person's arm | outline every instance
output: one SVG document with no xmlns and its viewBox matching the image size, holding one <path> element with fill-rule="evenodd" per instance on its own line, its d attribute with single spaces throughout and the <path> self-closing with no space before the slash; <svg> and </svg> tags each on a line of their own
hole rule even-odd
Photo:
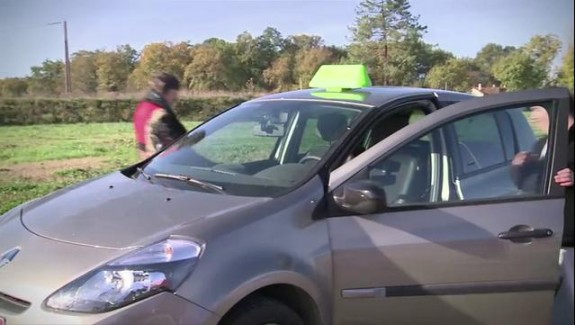
<svg viewBox="0 0 575 325">
<path fill-rule="evenodd" d="M 517 188 L 521 189 L 524 177 L 525 177 L 525 172 L 528 162 L 529 152 L 518 152 L 514 158 L 511 163 L 510 170 L 510 174 L 511 178 L 517 187 Z"/>
<path fill-rule="evenodd" d="M 510 170 L 510 175 L 513 181 L 516 185 L 518 189 L 526 191 L 532 191 L 536 188 L 529 188 L 537 185 L 528 183 L 533 183 L 532 178 L 535 177 L 541 173 L 544 167 L 544 159 L 541 159 L 542 152 L 547 143 L 547 138 L 541 138 L 533 146 L 530 152 L 525 151 L 517 153 L 511 163 Z"/>
<path fill-rule="evenodd" d="M 163 109 L 156 109 L 151 117 L 148 128 L 149 129 L 147 142 L 152 146 L 151 151 L 154 152 L 158 151 L 171 144 L 180 137 L 186 133 L 186 129 L 174 116 Z"/>
</svg>

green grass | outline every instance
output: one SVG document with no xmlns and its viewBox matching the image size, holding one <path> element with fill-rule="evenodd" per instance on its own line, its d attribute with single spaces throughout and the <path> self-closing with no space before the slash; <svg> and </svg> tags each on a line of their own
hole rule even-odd
<svg viewBox="0 0 575 325">
<path fill-rule="evenodd" d="M 115 164 L 133 162 L 136 158 L 135 143 L 132 123 L 102 123 L 100 124 L 76 124 L 21 126 L 12 126 L 0 127 L 0 166 L 18 163 L 25 163 L 88 157 L 104 157 Z M 190 128 L 198 124 L 194 122 L 186 122 L 186 127 Z"/>
<path fill-rule="evenodd" d="M 196 144 L 194 148 L 199 154 L 217 163 L 235 163 L 239 164 L 261 160 L 269 159 L 270 154 L 273 150 L 279 138 L 275 137 L 253 136 L 253 128 L 257 124 L 253 122 L 238 122 L 231 124 L 212 134 L 208 137 Z"/>
<path fill-rule="evenodd" d="M 134 143 L 133 127 L 131 123 L 104 123 L 100 124 L 44 125 L 26 126 L 6 126 L 0 127 L 0 169 L 13 169 L 17 172 L 0 172 L 0 214 L 23 202 L 46 194 L 71 184 L 90 178 L 104 174 L 137 161 L 137 156 Z M 99 158 L 98 166 L 93 168 L 89 167 L 77 168 L 73 164 L 68 165 L 64 164 L 61 170 L 47 171 L 53 174 L 41 180 L 31 178 L 18 174 L 18 167 L 25 165 L 28 171 L 34 172 L 34 167 L 40 169 L 43 163 L 88 157 Z M 192 128 L 198 122 L 185 122 L 186 128 Z"/>
</svg>

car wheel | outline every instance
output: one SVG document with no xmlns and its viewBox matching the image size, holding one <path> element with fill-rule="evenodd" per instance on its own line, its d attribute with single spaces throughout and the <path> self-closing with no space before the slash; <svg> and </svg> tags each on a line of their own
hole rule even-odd
<svg viewBox="0 0 575 325">
<path fill-rule="evenodd" d="M 289 307 L 274 299 L 262 297 L 256 297 L 239 304 L 225 317 L 221 323 L 221 325 L 302 325 L 304 324 L 300 316 Z"/>
</svg>

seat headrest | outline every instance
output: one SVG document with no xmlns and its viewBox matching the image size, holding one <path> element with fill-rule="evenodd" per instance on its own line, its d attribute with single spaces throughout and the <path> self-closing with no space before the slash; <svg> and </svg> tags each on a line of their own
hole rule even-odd
<svg viewBox="0 0 575 325">
<path fill-rule="evenodd" d="M 318 134 L 324 141 L 331 142 L 337 140 L 347 129 L 348 125 L 347 118 L 344 114 L 338 113 L 329 113 L 318 116 L 317 129 Z"/>
<path fill-rule="evenodd" d="M 409 123 L 410 116 L 406 114 L 395 114 L 386 118 L 385 118 L 374 126 L 371 133 L 371 145 L 374 145 L 379 142 L 408 125 Z"/>
</svg>

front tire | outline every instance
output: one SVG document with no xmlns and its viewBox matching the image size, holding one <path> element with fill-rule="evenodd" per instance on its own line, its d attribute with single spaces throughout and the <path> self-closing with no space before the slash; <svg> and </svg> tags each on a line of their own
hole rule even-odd
<svg viewBox="0 0 575 325">
<path fill-rule="evenodd" d="M 304 325 L 304 324 L 300 316 L 290 308 L 284 304 L 274 299 L 263 297 L 255 297 L 247 300 L 234 307 L 230 313 L 222 319 L 221 325 Z"/>
</svg>

